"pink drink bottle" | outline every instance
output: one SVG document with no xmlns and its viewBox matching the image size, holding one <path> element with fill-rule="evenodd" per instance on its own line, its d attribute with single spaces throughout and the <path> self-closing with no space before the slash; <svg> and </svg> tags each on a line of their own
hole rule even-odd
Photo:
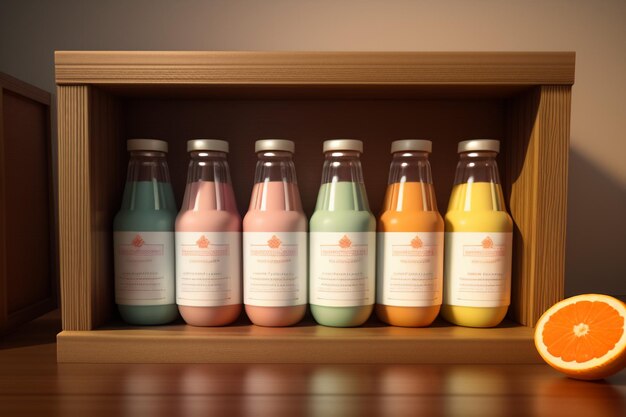
<svg viewBox="0 0 626 417">
<path fill-rule="evenodd" d="M 176 219 L 175 230 L 176 262 L 176 299 L 181 316 L 188 324 L 196 326 L 221 326 L 229 324 L 237 319 L 242 308 L 241 259 L 241 218 L 237 209 L 226 157 L 229 149 L 227 142 L 221 140 L 199 139 L 188 141 L 187 146 L 190 156 L 186 189 L 181 209 Z"/>
</svg>

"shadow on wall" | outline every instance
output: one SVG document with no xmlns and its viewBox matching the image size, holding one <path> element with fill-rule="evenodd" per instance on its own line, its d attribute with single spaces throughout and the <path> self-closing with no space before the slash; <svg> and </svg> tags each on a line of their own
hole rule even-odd
<svg viewBox="0 0 626 417">
<path fill-rule="evenodd" d="M 568 209 L 567 230 L 565 295 L 570 296 L 581 293 L 605 293 L 624 297 L 626 293 L 626 255 L 624 251 L 626 247 L 626 187 L 617 180 L 611 177 L 575 149 L 570 149 L 569 162 Z"/>
</svg>

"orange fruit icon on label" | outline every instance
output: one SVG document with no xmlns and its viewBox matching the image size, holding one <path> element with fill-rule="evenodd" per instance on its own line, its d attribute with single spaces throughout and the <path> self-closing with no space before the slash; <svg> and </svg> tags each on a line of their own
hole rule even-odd
<svg viewBox="0 0 626 417">
<path fill-rule="evenodd" d="M 538 352 L 549 365 L 573 378 L 587 380 L 602 379 L 622 370 L 626 365 L 626 336 L 625 332 L 626 304 L 610 296 L 597 294 L 585 294 L 566 299 L 556 304 L 545 312 L 537 323 L 534 339 Z"/>
<path fill-rule="evenodd" d="M 339 241 L 339 246 L 344 249 L 351 247 L 352 243 L 352 241 L 346 236 L 348 235 L 344 235 Z"/>
<path fill-rule="evenodd" d="M 267 241 L 269 247 L 274 249 L 279 248 L 282 242 L 281 241 L 276 235 L 273 235 L 271 239 Z"/>
<path fill-rule="evenodd" d="M 197 246 L 200 248 L 208 248 L 210 241 L 205 237 L 207 236 L 202 235 L 196 242 Z"/>
</svg>

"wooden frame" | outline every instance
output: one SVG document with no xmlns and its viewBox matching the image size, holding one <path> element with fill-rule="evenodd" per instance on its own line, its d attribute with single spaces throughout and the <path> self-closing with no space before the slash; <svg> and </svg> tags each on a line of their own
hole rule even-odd
<svg viewBox="0 0 626 417">
<path fill-rule="evenodd" d="M 51 95 L 46 92 L 0 72 L 0 335 L 56 307 L 58 280 L 53 187 L 52 174 L 50 111 Z M 34 236 L 40 243 L 36 246 L 44 249 L 42 256 L 33 259 L 22 253 L 30 245 Z M 25 186 L 29 189 L 29 201 L 40 203 L 36 206 L 23 206 Z"/>
<path fill-rule="evenodd" d="M 531 328 L 544 310 L 563 297 L 564 244 L 571 85 L 574 81 L 574 52 L 517 53 L 363 53 L 165 52 L 56 52 L 56 78 L 58 86 L 60 254 L 63 327 L 58 346 L 60 361 L 95 361 L 95 347 L 106 340 L 120 349 L 106 356 L 109 361 L 122 360 L 119 353 L 140 337 L 148 341 L 157 334 L 147 330 L 110 327 L 112 300 L 111 236 L 110 225 L 124 171 L 124 150 L 109 144 L 120 139 L 125 97 L 210 97 L 222 96 L 255 98 L 272 97 L 307 97 L 406 98 L 495 97 L 505 101 L 506 127 L 504 189 L 515 225 L 514 282 L 511 318 L 518 326 L 491 330 L 489 339 L 518 341 L 524 358 L 533 358 Z M 481 340 L 481 332 L 445 326 L 437 329 L 397 329 L 387 338 L 388 330 L 362 329 L 362 342 L 373 346 L 358 358 L 363 361 L 381 361 L 376 349 L 393 349 L 393 337 L 417 342 L 421 331 L 437 334 L 426 350 L 434 352 L 458 342 L 459 349 L 467 340 Z M 232 343 L 248 343 L 240 336 L 261 331 L 241 327 L 219 332 L 222 345 L 236 349 Z M 192 361 L 256 360 L 254 355 L 213 357 L 190 346 L 187 353 L 197 352 Z M 282 329 L 296 339 L 317 345 L 317 330 L 306 331 Z M 189 336 L 194 340 L 216 341 L 208 328 Z M 340 341 L 357 333 L 359 329 L 333 332 L 333 337 Z M 468 360 L 483 349 L 477 346 L 466 355 L 447 357 Z M 169 329 L 184 339 L 190 332 L 181 326 Z M 177 361 L 180 356 L 159 356 L 157 361 Z M 258 343 L 277 343 L 273 337 Z M 442 356 L 432 355 L 429 360 L 443 360 Z M 166 346 L 177 342 L 167 338 Z M 410 357 L 402 362 L 420 361 Z M 145 355 L 152 361 L 158 356 Z"/>
</svg>

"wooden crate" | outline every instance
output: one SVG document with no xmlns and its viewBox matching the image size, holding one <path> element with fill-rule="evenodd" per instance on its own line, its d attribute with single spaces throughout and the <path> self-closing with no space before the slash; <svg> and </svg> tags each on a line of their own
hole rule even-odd
<svg viewBox="0 0 626 417">
<path fill-rule="evenodd" d="M 50 94 L 5 74 L 0 73 L 0 335 L 56 307 L 58 279 L 56 263 L 54 215 L 50 127 Z"/>
<path fill-rule="evenodd" d="M 571 87 L 574 81 L 574 52 L 523 53 L 395 53 L 135 52 L 56 52 L 56 79 L 58 83 L 60 252 L 63 329 L 58 338 L 58 360 L 62 362 L 530 362 L 538 360 L 532 341 L 532 327 L 544 309 L 563 297 L 567 168 Z M 168 158 L 175 193 L 180 203 L 185 181 L 187 158 L 184 142 L 191 138 L 222 138 L 230 141 L 232 176 L 240 211 L 245 213 L 252 185 L 255 160 L 253 141 L 265 137 L 292 138 L 296 143 L 296 165 L 305 211 L 311 215 L 321 177 L 323 139 L 353 136 L 364 140 L 363 166 L 370 203 L 374 212 L 379 211 L 387 181 L 390 141 L 402 138 L 430 138 L 434 148 L 431 160 L 440 211 L 445 212 L 455 170 L 457 141 L 472 138 L 500 138 L 503 146 L 499 161 L 508 206 L 515 223 L 512 302 L 508 322 L 496 329 L 468 329 L 440 324 L 428 329 L 405 329 L 383 326 L 373 321 L 362 329 L 328 329 L 309 322 L 291 329 L 260 329 L 243 320 L 235 326 L 224 328 L 194 328 L 181 324 L 149 328 L 131 328 L 119 323 L 113 300 L 112 219 L 119 207 L 127 161 L 124 141 L 137 136 L 165 139 L 171 144 Z"/>
</svg>

